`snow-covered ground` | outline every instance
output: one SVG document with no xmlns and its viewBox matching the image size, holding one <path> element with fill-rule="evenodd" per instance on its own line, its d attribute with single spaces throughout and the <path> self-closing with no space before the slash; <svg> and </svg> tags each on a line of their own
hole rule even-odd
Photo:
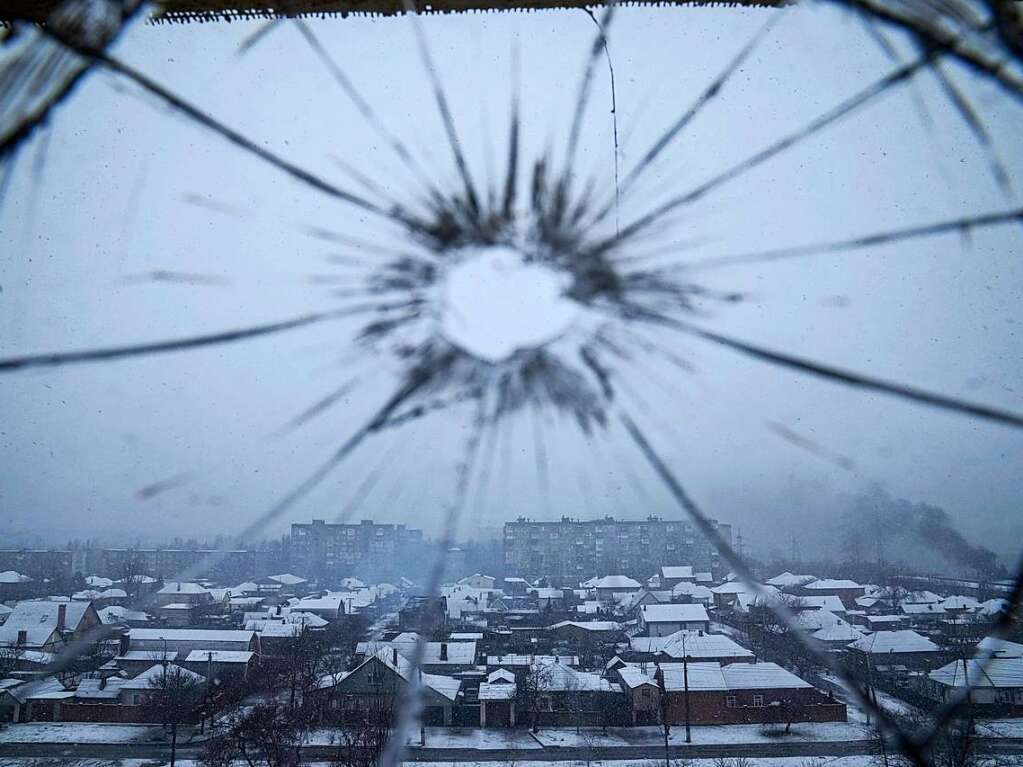
<svg viewBox="0 0 1023 767">
<path fill-rule="evenodd" d="M 920 713 L 912 705 L 883 691 L 875 690 L 878 704 L 885 712 L 900 717 L 909 717 Z M 856 698 L 849 692 L 847 683 L 836 676 L 824 673 L 820 676 L 843 690 L 848 709 L 849 720 L 862 724 L 866 723 L 868 716 L 866 712 L 860 708 Z"/>
<path fill-rule="evenodd" d="M 518 750 L 539 750 L 543 747 L 533 738 L 527 730 L 429 727 L 426 731 L 426 749 L 470 749 L 493 750 L 511 749 Z M 310 745 L 332 745 L 332 730 L 315 730 L 306 737 L 305 744 Z M 408 743 L 412 747 L 420 747 L 420 732 L 417 728 L 409 737 Z"/>
<path fill-rule="evenodd" d="M 1012 719 L 1000 719 L 979 721 L 977 724 L 979 734 L 984 737 L 1023 738 L 1023 718 L 1016 718 Z"/>
<path fill-rule="evenodd" d="M 121 743 L 166 741 L 164 734 L 160 726 L 86 723 L 69 722 L 57 723 L 36 722 L 23 724 L 11 725 L 0 728 L 0 743 L 65 743 L 69 744 L 86 743 Z"/>
<path fill-rule="evenodd" d="M 793 725 L 788 735 L 776 736 L 764 734 L 762 725 L 742 725 L 696 726 L 691 728 L 693 744 L 722 744 L 869 740 L 871 736 L 870 730 L 856 723 L 803 723 Z M 663 744 L 663 735 L 659 726 L 617 728 L 604 735 L 599 728 L 591 729 L 584 728 L 579 734 L 573 729 L 544 729 L 534 736 L 546 746 L 612 747 L 619 746 L 655 746 Z M 684 726 L 678 725 L 672 727 L 669 740 L 672 745 L 682 745 L 685 741 Z"/>
</svg>

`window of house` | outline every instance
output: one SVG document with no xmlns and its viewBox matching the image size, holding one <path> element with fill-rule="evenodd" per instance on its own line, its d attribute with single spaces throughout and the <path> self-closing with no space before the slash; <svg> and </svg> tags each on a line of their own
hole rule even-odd
<svg viewBox="0 0 1023 767">
<path fill-rule="evenodd" d="M 726 708 L 736 708 L 737 706 L 736 696 L 727 696 L 725 700 Z"/>
<path fill-rule="evenodd" d="M 753 707 L 764 707 L 764 695 L 753 695 Z"/>
</svg>

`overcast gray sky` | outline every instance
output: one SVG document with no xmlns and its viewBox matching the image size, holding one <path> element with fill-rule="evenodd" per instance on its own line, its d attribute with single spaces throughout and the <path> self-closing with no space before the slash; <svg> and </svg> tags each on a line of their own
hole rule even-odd
<svg viewBox="0 0 1023 767">
<path fill-rule="evenodd" d="M 301 234 L 296 224 L 312 224 L 391 243 L 398 235 L 353 208 L 315 193 L 180 118 L 121 80 L 94 73 L 56 113 L 38 186 L 32 180 L 38 141 L 27 148 L 0 216 L 0 355 L 170 338 L 280 319 L 333 305 L 328 289 L 307 279 L 331 271 L 323 257 L 339 248 Z M 395 386 L 395 361 L 351 344 L 352 325 L 340 322 L 240 344 L 146 358 L 0 376 L 0 541 L 96 535 L 130 541 L 232 533 L 264 511 L 350 433 Z M 748 543 L 763 551 L 796 533 L 839 550 L 828 515 L 841 497 L 876 481 L 897 496 L 943 505 L 969 537 L 1011 557 L 1023 538 L 1023 439 L 1018 431 L 798 376 L 691 340 L 660 336 L 697 368 L 692 376 L 649 359 L 633 369 L 633 410 L 707 513 L 740 527 Z M 1023 410 L 1023 345 L 1019 335 L 1023 233 L 1018 225 L 825 256 L 706 272 L 701 283 L 751 294 L 747 303 L 712 307 L 704 325 L 763 344 L 906 383 L 1019 411 Z M 689 208 L 657 243 L 699 241 L 681 256 L 695 258 L 844 237 L 1019 205 L 997 189 L 978 144 L 927 75 Z M 257 23 L 136 26 L 119 43 L 116 54 L 278 153 L 350 186 L 333 156 L 359 168 L 401 200 L 411 197 L 412 180 L 333 82 L 291 24 L 282 24 L 243 58 L 236 49 Z M 720 98 L 704 111 L 620 210 L 623 223 L 802 124 L 894 67 L 855 20 L 831 7 L 791 8 Z M 564 143 L 578 79 L 595 27 L 581 12 L 431 17 L 423 21 L 474 173 L 484 179 L 503 166 L 514 45 L 520 47 L 525 160 Z M 539 491 L 530 419 L 519 419 L 502 432 L 487 493 L 473 493 L 464 535 L 494 528 L 514 516 L 679 515 L 617 429 L 587 442 L 552 416 L 547 443 L 550 494 Z M 611 33 L 624 173 L 773 12 L 764 10 L 622 8 Z M 371 440 L 322 486 L 273 524 L 268 534 L 314 516 L 407 522 L 435 533 L 451 490 L 467 412 L 459 410 Z M 444 184 L 456 180 L 408 20 L 351 18 L 308 22 L 393 131 L 403 137 Z M 1012 177 L 1023 184 L 1022 111 L 989 86 L 951 68 L 979 110 Z M 600 60 L 579 153 L 609 190 L 612 157 L 609 74 Z M 354 373 L 362 384 L 338 407 L 294 434 L 277 434 L 280 426 Z M 856 462 L 851 472 L 793 446 L 765 426 L 775 421 Z M 129 278 L 159 269 L 217 275 L 227 284 L 135 283 Z M 145 501 L 135 496 L 140 487 L 185 473 L 189 481 Z M 239 211 L 228 216 L 185 202 L 187 195 L 205 195 Z M 363 499 L 357 497 L 359 483 L 383 461 L 392 468 Z"/>
</svg>

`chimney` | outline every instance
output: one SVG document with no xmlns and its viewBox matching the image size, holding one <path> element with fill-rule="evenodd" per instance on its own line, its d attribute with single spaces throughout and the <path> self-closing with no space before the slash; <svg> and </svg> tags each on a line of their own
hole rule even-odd
<svg viewBox="0 0 1023 767">
<path fill-rule="evenodd" d="M 16 642 L 18 646 L 22 646 L 27 644 L 27 630 L 18 630 L 17 638 Z"/>
<path fill-rule="evenodd" d="M 66 604 L 62 603 L 58 605 L 57 621 L 57 625 L 56 627 L 58 632 L 64 632 L 66 629 Z"/>
<path fill-rule="evenodd" d="M 123 656 L 129 651 L 130 643 L 130 634 L 127 632 L 120 634 L 119 641 L 119 655 Z"/>
<path fill-rule="evenodd" d="M 448 646 L 446 642 L 442 642 L 440 646 L 440 661 L 448 661 Z"/>
<path fill-rule="evenodd" d="M 107 682 L 107 678 L 105 676 L 100 678 L 99 684 L 99 688 L 100 690 L 104 690 L 106 686 Z"/>
<path fill-rule="evenodd" d="M 392 663 L 396 668 L 398 665 L 398 651 L 396 648 L 392 648 Z"/>
</svg>

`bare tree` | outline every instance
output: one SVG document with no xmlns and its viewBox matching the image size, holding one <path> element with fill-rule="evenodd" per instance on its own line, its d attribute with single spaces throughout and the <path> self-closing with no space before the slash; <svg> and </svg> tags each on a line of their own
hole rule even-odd
<svg viewBox="0 0 1023 767">
<path fill-rule="evenodd" d="M 547 706 L 549 699 L 549 689 L 551 684 L 553 673 L 549 666 L 539 663 L 530 664 L 528 671 L 517 680 L 515 705 L 520 709 L 526 711 L 530 718 L 530 727 L 533 732 L 538 732 L 540 725 L 540 716 Z"/>
<path fill-rule="evenodd" d="M 300 749 L 307 725 L 307 717 L 301 709 L 283 705 L 276 701 L 270 701 L 240 712 L 233 717 L 222 721 L 217 732 L 204 745 L 201 762 L 209 767 L 229 767 L 240 759 L 251 767 L 296 767 L 300 762 Z"/>
<path fill-rule="evenodd" d="M 143 585 L 147 576 L 144 560 L 137 555 L 132 555 L 123 562 L 120 569 L 120 581 L 130 604 L 136 603 L 140 598 Z"/>
<path fill-rule="evenodd" d="M 390 737 L 393 722 L 392 697 L 377 696 L 373 702 L 361 704 L 358 708 L 342 707 L 332 709 L 331 724 L 335 729 L 336 751 L 330 763 L 335 767 L 373 767 L 377 762 Z"/>
<path fill-rule="evenodd" d="M 170 763 L 171 767 L 175 764 L 178 733 L 179 725 L 194 720 L 201 704 L 203 686 L 200 677 L 176 665 L 165 665 L 162 673 L 150 680 L 150 686 L 145 696 L 144 706 L 154 720 L 161 722 L 171 736 L 171 748 Z"/>
<path fill-rule="evenodd" d="M 304 628 L 301 633 L 283 647 L 282 651 L 267 661 L 267 675 L 274 689 L 288 689 L 288 705 L 292 708 L 299 706 L 304 696 L 319 680 L 325 659 L 329 657 L 329 647 L 323 638 Z"/>
</svg>

